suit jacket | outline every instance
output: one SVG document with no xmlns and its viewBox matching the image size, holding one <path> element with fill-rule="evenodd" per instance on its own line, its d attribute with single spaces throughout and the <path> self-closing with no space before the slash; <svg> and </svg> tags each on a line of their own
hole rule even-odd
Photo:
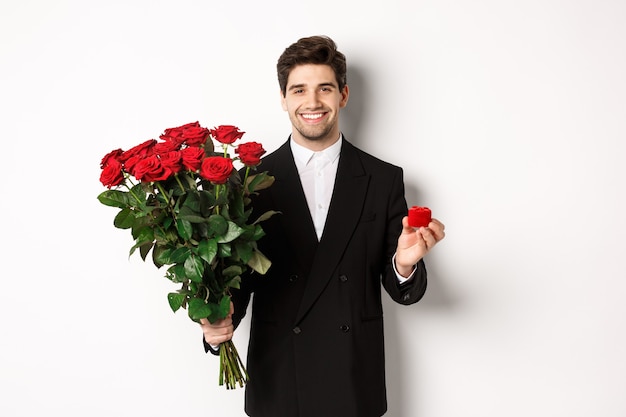
<svg viewBox="0 0 626 417">
<path fill-rule="evenodd" d="M 416 303 L 426 290 L 426 273 L 423 261 L 419 262 L 413 280 L 400 286 L 390 263 L 401 231 L 401 219 L 407 213 L 402 170 L 365 153 L 343 139 L 333 194 L 322 238 L 318 241 L 288 141 L 263 159 L 260 170 L 275 176 L 275 182 L 269 189 L 261 191 L 253 202 L 253 215 L 274 209 L 281 212 L 263 223 L 266 234 L 259 242 L 259 248 L 273 263 L 266 275 L 243 276 L 241 288 L 233 293 L 235 327 L 241 320 L 252 297 L 251 325 L 247 364 L 250 380 L 246 386 L 245 409 L 249 416 L 259 417 L 380 417 L 386 410 L 383 323 L 381 299 L 381 283 L 394 301 L 403 304 Z"/>
</svg>

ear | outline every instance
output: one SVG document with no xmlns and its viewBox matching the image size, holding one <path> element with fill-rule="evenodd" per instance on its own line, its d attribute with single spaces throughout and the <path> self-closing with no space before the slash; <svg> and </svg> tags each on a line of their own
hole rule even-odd
<svg viewBox="0 0 626 417">
<path fill-rule="evenodd" d="M 287 111 L 287 106 L 286 99 L 282 92 L 282 90 L 279 90 L 281 101 L 282 110 Z"/>
<path fill-rule="evenodd" d="M 346 84 L 341 92 L 342 99 L 341 100 L 339 104 L 341 109 L 347 105 L 349 97 L 349 89 L 347 84 Z"/>
</svg>

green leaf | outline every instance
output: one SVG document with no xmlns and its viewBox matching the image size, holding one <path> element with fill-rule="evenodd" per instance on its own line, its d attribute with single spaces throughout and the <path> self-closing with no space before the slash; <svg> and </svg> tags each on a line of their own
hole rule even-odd
<svg viewBox="0 0 626 417">
<path fill-rule="evenodd" d="M 135 216 L 134 211 L 129 208 L 124 208 L 114 217 L 114 226 L 121 229 L 129 229 L 134 225 L 135 221 Z"/>
<path fill-rule="evenodd" d="M 184 263 L 185 274 L 191 281 L 196 282 L 202 282 L 202 276 L 204 272 L 204 264 L 201 258 L 191 254 Z"/>
<path fill-rule="evenodd" d="M 224 295 L 220 301 L 218 308 L 218 311 L 214 312 L 214 313 L 218 315 L 218 319 L 222 319 L 226 318 L 230 311 L 230 305 L 231 297 L 228 295 Z"/>
<path fill-rule="evenodd" d="M 188 279 L 185 273 L 184 264 L 177 264 L 170 266 L 167 271 L 165 277 L 173 282 L 179 283 L 183 283 L 189 280 Z"/>
<path fill-rule="evenodd" d="M 249 266 L 255 271 L 260 274 L 264 274 L 270 269 L 271 263 L 269 259 L 265 257 L 262 253 L 257 250 L 255 250 L 247 264 Z"/>
<path fill-rule="evenodd" d="M 213 239 L 203 240 L 199 242 L 198 247 L 198 255 L 205 261 L 210 264 L 211 264 L 217 255 L 218 245 L 217 241 Z"/>
<path fill-rule="evenodd" d="M 140 255 L 143 261 L 145 261 L 148 254 L 152 248 L 153 247 L 153 243 L 151 241 L 150 243 L 144 244 L 139 247 L 140 253 Z"/>
<path fill-rule="evenodd" d="M 232 201 L 230 205 L 230 210 L 231 218 L 235 218 L 239 219 L 244 217 L 245 212 L 244 211 L 244 206 L 243 195 L 240 193 L 235 193 L 232 197 Z"/>
<path fill-rule="evenodd" d="M 170 263 L 169 259 L 172 249 L 167 247 L 168 246 L 156 244 L 152 253 L 152 257 L 154 265 L 158 268 L 162 267 L 162 266 Z"/>
<path fill-rule="evenodd" d="M 260 225 L 256 224 L 256 225 L 252 239 L 253 240 L 255 241 L 258 240 L 265 235 L 265 231 L 263 229 Z"/>
<path fill-rule="evenodd" d="M 242 267 L 238 265 L 232 265 L 222 270 L 222 275 L 227 278 L 231 278 L 240 275 L 243 271 Z"/>
<path fill-rule="evenodd" d="M 212 310 L 210 306 L 204 300 L 197 298 L 190 298 L 188 304 L 188 314 L 191 319 L 195 321 L 198 321 L 203 318 L 207 318 L 211 316 Z"/>
<path fill-rule="evenodd" d="M 188 207 L 182 207 L 179 213 L 178 218 L 178 219 L 182 219 L 187 221 L 191 223 L 203 223 L 207 221 L 205 217 L 201 216 L 199 212 L 195 211 Z"/>
<path fill-rule="evenodd" d="M 181 247 L 172 251 L 170 258 L 171 263 L 184 263 L 191 254 L 191 252 L 190 248 L 186 247 Z"/>
<path fill-rule="evenodd" d="M 228 229 L 228 224 L 225 218 L 220 215 L 216 214 L 209 216 L 207 220 L 208 224 L 210 230 L 214 236 L 221 236 L 227 233 Z"/>
<path fill-rule="evenodd" d="M 142 229 L 138 236 L 135 240 L 135 245 L 131 247 L 129 256 L 133 254 L 137 248 L 141 248 L 146 245 L 152 246 L 154 239 L 154 234 L 152 228 L 147 227 Z M 143 258 L 145 262 L 145 255 L 142 255 L 142 260 Z M 149 252 L 149 247 L 148 250 Z"/>
<path fill-rule="evenodd" d="M 225 234 L 218 237 L 218 243 L 227 243 L 231 242 L 241 235 L 245 231 L 234 222 L 228 221 L 228 229 Z"/>
<path fill-rule="evenodd" d="M 107 206 L 122 208 L 129 206 L 129 193 L 118 190 L 107 190 L 98 195 L 98 200 L 103 204 Z"/>
<path fill-rule="evenodd" d="M 230 258 L 232 255 L 232 251 L 231 244 L 229 243 L 222 243 L 218 245 L 218 257 L 221 258 Z"/>
<path fill-rule="evenodd" d="M 150 227 L 145 227 L 139 231 L 139 233 L 136 239 L 135 239 L 138 245 L 140 245 L 148 242 L 152 242 L 155 240 L 154 236 L 154 232 L 152 228 Z"/>
<path fill-rule="evenodd" d="M 137 213 L 135 210 L 135 220 L 132 225 L 131 233 L 134 239 L 137 239 L 144 230 L 145 228 L 152 229 L 153 225 L 151 218 L 145 216 L 141 217 L 137 217 Z"/>
<path fill-rule="evenodd" d="M 272 210 L 264 213 L 260 216 L 256 220 L 253 224 L 257 224 L 258 223 L 266 220 L 276 214 L 281 214 L 281 212 Z"/>
<path fill-rule="evenodd" d="M 176 222 L 176 226 L 178 233 L 181 238 L 185 240 L 189 240 L 191 237 L 193 232 L 193 228 L 192 224 L 188 221 L 183 219 L 178 219 Z"/>
<path fill-rule="evenodd" d="M 183 304 L 187 295 L 179 293 L 173 292 L 168 294 L 168 301 L 171 308 L 175 313 Z"/>
<path fill-rule="evenodd" d="M 239 289 L 240 287 L 241 280 L 241 276 L 236 276 L 227 283 L 227 287 Z"/>
<path fill-rule="evenodd" d="M 148 193 L 153 191 L 152 187 L 147 183 L 139 183 L 131 188 L 129 197 L 128 195 L 129 200 L 133 206 L 144 206 Z M 138 202 L 141 201 L 141 204 Z"/>
<path fill-rule="evenodd" d="M 252 244 L 248 242 L 239 242 L 239 241 L 235 243 L 235 249 L 240 258 L 245 262 L 249 262 L 248 261 L 251 257 L 252 256 L 253 248 Z"/>
<path fill-rule="evenodd" d="M 249 176 L 247 183 L 247 190 L 251 193 L 264 189 L 268 188 L 275 182 L 275 178 L 269 175 L 265 172 Z"/>
<path fill-rule="evenodd" d="M 200 212 L 201 200 L 200 194 L 194 190 L 189 190 L 186 195 L 184 202 L 181 207 L 181 212 L 183 208 L 189 211 L 198 213 Z"/>
</svg>

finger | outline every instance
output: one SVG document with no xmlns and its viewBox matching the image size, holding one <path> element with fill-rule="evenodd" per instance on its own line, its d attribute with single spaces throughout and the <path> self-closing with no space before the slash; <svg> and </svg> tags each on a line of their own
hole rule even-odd
<svg viewBox="0 0 626 417">
<path fill-rule="evenodd" d="M 419 230 L 427 250 L 430 250 L 437 242 L 437 240 L 433 231 L 428 227 L 423 227 Z"/>
<path fill-rule="evenodd" d="M 233 331 L 229 331 L 221 333 L 209 332 L 204 334 L 205 341 L 211 345 L 215 346 L 232 339 L 233 335 L 234 335 Z"/>
<path fill-rule="evenodd" d="M 432 219 L 428 227 L 434 235 L 437 242 L 445 237 L 445 225 L 438 220 L 436 219 Z"/>
<path fill-rule="evenodd" d="M 408 220 L 408 216 L 404 216 L 402 219 L 403 233 L 412 232 L 413 230 L 413 229 L 409 224 Z"/>
</svg>

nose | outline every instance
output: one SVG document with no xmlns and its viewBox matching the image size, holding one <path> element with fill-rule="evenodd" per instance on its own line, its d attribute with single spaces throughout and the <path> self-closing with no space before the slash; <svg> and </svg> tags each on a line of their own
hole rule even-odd
<svg viewBox="0 0 626 417">
<path fill-rule="evenodd" d="M 306 99 L 306 107 L 310 109 L 316 109 L 320 107 L 321 107 L 321 103 L 319 95 L 317 91 L 311 91 L 307 94 Z"/>
</svg>

